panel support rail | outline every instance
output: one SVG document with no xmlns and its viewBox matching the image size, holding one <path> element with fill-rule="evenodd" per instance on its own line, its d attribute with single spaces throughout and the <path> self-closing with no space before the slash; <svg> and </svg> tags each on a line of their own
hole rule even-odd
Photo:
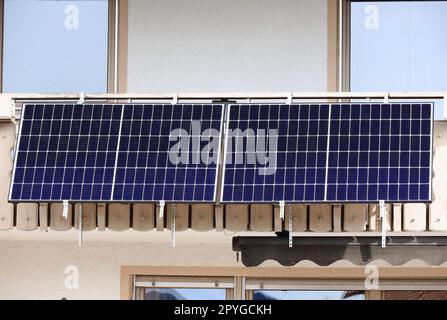
<svg viewBox="0 0 447 320">
<path fill-rule="evenodd" d="M 129 93 L 116 93 L 92 94 L 86 93 L 64 94 L 34 94 L 30 93 L 18 94 L 6 94 L 13 100 L 18 102 L 29 101 L 36 101 L 55 100 L 59 101 L 68 100 L 77 101 L 83 99 L 86 101 L 95 101 L 120 100 L 127 101 L 128 99 L 137 100 L 162 100 L 171 101 L 176 99 L 181 100 L 206 100 L 237 99 L 244 100 L 283 99 L 287 102 L 292 102 L 293 100 L 344 99 L 375 99 L 383 101 L 389 99 L 444 99 L 447 94 L 447 91 L 425 91 L 423 92 L 235 92 L 207 93 Z"/>
<path fill-rule="evenodd" d="M 33 94 L 29 93 L 19 94 L 1 94 L 11 100 L 13 107 L 13 117 L 19 119 L 23 103 L 30 102 L 71 101 L 83 103 L 87 102 L 98 102 L 105 103 L 112 102 L 116 103 L 128 101 L 138 101 L 142 102 L 155 101 L 159 102 L 164 101 L 173 103 L 185 101 L 198 100 L 216 101 L 221 100 L 284 100 L 285 103 L 290 104 L 295 101 L 312 100 L 358 99 L 383 101 L 383 103 L 388 103 L 393 99 L 438 99 L 444 101 L 444 117 L 447 118 L 447 91 L 428 91 L 424 92 L 251 92 L 195 93 L 114 93 L 95 94 L 85 93 L 66 94 L 62 93 L 58 94 Z"/>
</svg>

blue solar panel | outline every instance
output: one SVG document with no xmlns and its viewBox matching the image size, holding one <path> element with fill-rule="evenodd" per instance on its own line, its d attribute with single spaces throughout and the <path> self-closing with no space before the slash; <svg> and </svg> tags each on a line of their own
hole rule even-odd
<svg viewBox="0 0 447 320">
<path fill-rule="evenodd" d="M 274 201 L 299 202 L 374 202 L 381 200 L 392 202 L 431 202 L 431 163 L 433 104 L 348 104 L 240 105 L 230 105 L 223 183 L 221 202 L 270 202 Z"/>
<path fill-rule="evenodd" d="M 113 201 L 145 201 L 208 202 L 215 201 L 218 158 L 220 154 L 220 145 L 221 127 L 223 119 L 223 105 L 134 105 L 126 107 L 124 112 L 113 197 Z"/>
<path fill-rule="evenodd" d="M 30 104 L 26 104 L 23 108 L 18 144 L 16 150 L 14 171 L 10 194 L 10 201 L 49 201 L 72 200 L 101 201 L 110 199 L 113 182 L 113 175 L 116 155 L 122 105 Z"/>
<path fill-rule="evenodd" d="M 381 200 L 392 202 L 431 202 L 432 141 L 433 127 L 433 104 L 422 103 L 362 104 L 324 104 L 284 104 L 231 104 L 228 110 L 221 202 L 375 202 Z M 136 202 L 140 201 L 213 202 L 215 198 L 224 106 L 219 104 L 131 104 L 127 105 L 97 104 L 26 104 L 23 109 L 9 199 L 14 202 L 91 201 Z"/>
<path fill-rule="evenodd" d="M 305 202 L 316 201 L 324 201 L 329 115 L 329 105 L 249 105 L 230 105 L 226 143 L 224 179 L 222 198 L 222 202 L 246 202 L 301 201 Z"/>
<path fill-rule="evenodd" d="M 342 105 L 332 105 L 330 135 L 327 186 L 327 201 L 335 201 L 362 202 L 383 200 L 398 202 L 422 202 L 431 200 L 431 169 L 432 147 L 432 112 L 433 106 L 429 104 L 346 104 Z"/>
<path fill-rule="evenodd" d="M 220 154 L 220 140 L 223 117 L 223 105 L 167 105 L 137 104 L 127 105 L 37 104 L 26 104 L 23 109 L 9 200 L 15 202 L 90 201 L 185 201 L 206 202 L 215 200 L 217 173 L 217 166 Z"/>
</svg>

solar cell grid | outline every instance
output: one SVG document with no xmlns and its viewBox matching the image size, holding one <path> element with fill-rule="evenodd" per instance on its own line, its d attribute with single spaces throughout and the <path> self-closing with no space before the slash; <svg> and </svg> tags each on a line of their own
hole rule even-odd
<svg viewBox="0 0 447 320">
<path fill-rule="evenodd" d="M 215 146 L 220 146 L 220 136 L 223 113 L 223 105 L 167 105 L 130 105 L 124 111 L 122 131 L 116 171 L 116 176 L 113 197 L 113 201 L 148 201 L 207 202 L 215 200 L 215 196 L 217 173 L 217 160 L 210 157 L 220 154 L 219 150 L 211 150 L 213 141 Z M 187 159 L 173 164 L 172 155 L 177 156 L 177 152 L 186 151 L 173 149 L 178 142 L 183 139 L 187 144 Z"/>
<path fill-rule="evenodd" d="M 433 103 L 357 104 L 348 104 L 234 105 L 230 105 L 229 124 L 229 132 L 235 132 L 234 137 L 227 138 L 227 156 L 231 162 L 225 161 L 223 191 L 221 197 L 222 202 L 271 202 L 275 201 L 298 202 L 376 202 L 380 200 L 399 202 L 420 202 L 431 201 L 431 163 Z M 258 128 L 278 130 L 275 150 L 257 150 L 256 155 L 266 153 L 275 155 L 276 161 L 274 171 L 270 175 L 259 174 L 268 165 L 259 161 L 254 163 L 233 161 L 237 157 L 241 158 L 248 152 L 245 148 L 250 142 L 246 132 L 251 130 L 255 132 Z M 242 140 L 243 149 L 234 150 L 238 140 Z M 263 136 L 258 134 L 257 139 L 263 141 Z M 266 139 L 271 140 L 273 134 Z"/>
<path fill-rule="evenodd" d="M 324 200 L 326 149 L 328 130 L 329 104 L 314 105 L 296 105 L 292 108 L 288 105 L 247 105 L 230 105 L 228 131 L 226 142 L 226 154 L 223 193 L 223 201 L 238 202 L 268 202 L 285 200 L 314 201 L 315 199 Z M 247 154 L 247 145 L 250 150 Z"/>
<path fill-rule="evenodd" d="M 391 202 L 431 202 L 433 103 L 387 103 L 322 104 L 233 104 L 228 107 L 221 202 L 376 202 L 380 200 Z M 215 201 L 217 174 L 224 110 L 223 104 L 26 104 L 23 109 L 9 200 L 39 202 L 64 201 L 98 201 L 137 202 L 141 201 L 210 202 Z"/>
<path fill-rule="evenodd" d="M 116 152 L 122 105 L 82 105 L 62 104 L 58 105 L 30 104 L 24 106 L 21 122 L 19 143 L 16 153 L 12 187 L 10 193 L 10 199 L 15 199 L 23 201 L 34 200 L 45 201 L 66 199 L 96 201 L 110 198 L 113 181 L 113 169 Z"/>
<path fill-rule="evenodd" d="M 223 105 L 208 105 L 134 104 L 130 105 L 92 104 L 26 104 L 23 109 L 12 183 L 9 197 L 10 201 L 33 201 L 38 202 L 65 201 L 181 201 L 215 201 L 218 157 L 221 151 L 214 147 L 220 146 L 220 136 L 223 113 Z M 178 154 L 186 155 L 186 161 L 175 163 Z M 176 144 L 181 146 L 177 151 L 173 148 Z"/>
<path fill-rule="evenodd" d="M 332 105 L 332 114 L 331 141 L 329 155 L 328 183 L 327 200 L 352 201 L 374 201 L 385 200 L 398 202 L 419 201 L 427 201 L 431 199 L 430 183 L 431 159 L 432 106 L 428 104 L 355 104 L 351 105 Z"/>
</svg>

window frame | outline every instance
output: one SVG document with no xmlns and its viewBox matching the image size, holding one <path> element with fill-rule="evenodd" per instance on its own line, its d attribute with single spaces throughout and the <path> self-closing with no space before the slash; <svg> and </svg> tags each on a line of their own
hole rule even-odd
<svg viewBox="0 0 447 320">
<path fill-rule="evenodd" d="M 234 292 L 234 288 L 235 284 L 233 279 L 230 277 L 203 277 L 191 276 L 187 277 L 171 276 L 160 277 L 158 276 L 135 276 L 134 285 L 134 300 L 144 300 L 145 289 L 165 289 L 169 288 L 174 289 L 221 289 L 225 290 L 225 296 L 227 300 L 232 299 Z"/>
</svg>

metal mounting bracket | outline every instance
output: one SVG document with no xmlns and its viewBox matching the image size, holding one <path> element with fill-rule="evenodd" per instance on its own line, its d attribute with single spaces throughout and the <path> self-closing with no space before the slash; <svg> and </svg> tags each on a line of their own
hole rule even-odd
<svg viewBox="0 0 447 320">
<path fill-rule="evenodd" d="M 280 216 L 280 218 L 283 222 L 285 214 L 284 213 L 285 207 L 285 203 L 284 201 L 280 201 L 279 203 L 280 211 L 279 210 Z"/>
<path fill-rule="evenodd" d="M 384 201 L 385 200 L 380 200 L 379 203 L 379 207 L 381 222 L 382 226 L 381 227 L 381 242 L 382 248 L 385 248 L 386 246 L 386 219 L 388 212 L 386 205 Z"/>
<path fill-rule="evenodd" d="M 293 102 L 293 93 L 290 93 L 287 98 L 286 104 L 287 103 L 289 105 L 291 105 Z"/>
<path fill-rule="evenodd" d="M 176 93 L 174 94 L 173 95 L 171 104 L 175 105 L 176 104 L 178 103 L 178 94 Z"/>
<path fill-rule="evenodd" d="M 82 244 L 83 238 L 83 207 L 82 203 L 80 204 L 79 205 L 79 213 L 78 230 L 78 244 L 81 248 Z"/>
<path fill-rule="evenodd" d="M 162 199 L 159 203 L 160 208 L 159 209 L 159 217 L 161 220 L 164 216 L 165 205 L 165 201 L 163 200 Z"/>
<path fill-rule="evenodd" d="M 68 217 L 68 200 L 63 200 L 62 205 L 63 203 L 63 210 L 62 214 L 65 219 L 69 218 Z"/>
<path fill-rule="evenodd" d="M 77 103 L 77 104 L 81 104 L 85 103 L 85 93 L 83 92 L 82 91 L 79 95 L 79 99 Z"/>
<path fill-rule="evenodd" d="M 292 207 L 293 206 L 289 205 L 288 216 L 288 221 L 289 237 L 288 241 L 289 245 L 289 248 L 292 248 L 293 246 L 293 222 L 292 211 Z"/>
</svg>

